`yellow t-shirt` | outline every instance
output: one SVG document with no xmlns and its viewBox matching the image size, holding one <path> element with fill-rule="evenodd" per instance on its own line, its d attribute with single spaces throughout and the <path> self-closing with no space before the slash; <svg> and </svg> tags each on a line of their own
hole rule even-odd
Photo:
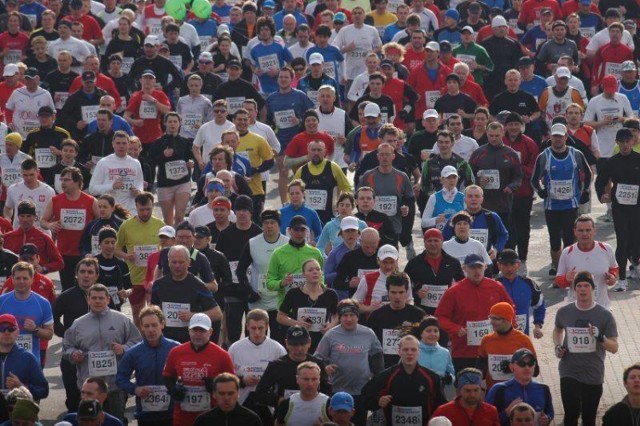
<svg viewBox="0 0 640 426">
<path fill-rule="evenodd" d="M 261 166 L 263 162 L 270 160 L 274 158 L 273 152 L 271 148 L 264 138 L 256 133 L 249 132 L 245 135 L 240 137 L 239 144 L 236 154 L 240 156 L 249 159 L 251 166 L 254 168 Z M 264 195 L 260 173 L 255 173 L 250 179 L 249 185 L 253 195 Z"/>
<path fill-rule="evenodd" d="M 125 221 L 118 230 L 116 248 L 124 250 L 125 247 L 127 253 L 133 253 L 137 256 L 134 262 L 126 262 L 129 268 L 131 279 L 133 285 L 140 285 L 144 284 L 144 279 L 147 267 L 147 260 L 150 254 L 158 250 L 158 231 L 165 225 L 163 221 L 153 216 L 146 222 L 141 222 L 136 216 Z"/>
</svg>

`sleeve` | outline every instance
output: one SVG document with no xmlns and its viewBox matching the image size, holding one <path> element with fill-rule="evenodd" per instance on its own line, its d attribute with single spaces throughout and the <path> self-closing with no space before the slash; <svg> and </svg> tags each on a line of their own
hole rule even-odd
<svg viewBox="0 0 640 426">
<path fill-rule="evenodd" d="M 102 161 L 98 161 L 91 179 L 89 186 L 88 192 L 93 195 L 101 195 L 109 192 L 113 190 L 113 184 L 106 181 L 107 174 L 105 168 L 105 163 Z"/>
<path fill-rule="evenodd" d="M 422 228 L 430 228 L 435 226 L 437 217 L 433 217 L 433 214 L 435 206 L 435 194 L 432 194 L 429 198 L 423 212 L 421 223 Z"/>
<path fill-rule="evenodd" d="M 288 398 L 280 402 L 277 407 L 275 415 L 276 419 L 276 424 L 286 424 L 286 416 L 288 412 L 289 408 L 290 399 Z"/>
<path fill-rule="evenodd" d="M 255 389 L 254 394 L 257 402 L 274 408 L 278 403 L 278 395 L 276 391 L 277 379 L 274 362 L 270 362 L 267 366 Z"/>
<path fill-rule="evenodd" d="M 122 344 L 126 349 L 130 348 L 143 339 L 138 329 L 131 320 L 127 319 L 125 323 L 125 331 L 126 335 L 125 335 L 123 340 L 126 341 Z"/>
<path fill-rule="evenodd" d="M 79 248 L 80 256 L 83 257 L 88 254 L 91 254 L 92 250 L 91 249 L 91 238 L 90 229 L 91 221 L 83 230 L 79 243 Z"/>
<path fill-rule="evenodd" d="M 253 260 L 251 254 L 250 243 L 247 243 L 244 247 L 240 256 L 236 270 L 236 275 L 240 284 L 247 285 L 251 285 L 248 279 L 247 272 L 248 267 L 252 264 Z"/>
<path fill-rule="evenodd" d="M 60 320 L 63 314 L 61 307 L 65 305 L 66 294 L 64 297 L 62 294 L 56 300 L 53 305 L 53 316 L 54 334 L 62 339 L 64 336 L 64 326 Z"/>
<path fill-rule="evenodd" d="M 62 257 L 58 249 L 55 244 L 51 238 L 47 236 L 46 251 L 46 257 L 45 259 L 49 262 L 42 262 L 42 266 L 45 266 L 49 272 L 54 272 L 62 270 L 64 267 L 64 262 Z"/>
<path fill-rule="evenodd" d="M 293 311 L 294 311 L 293 302 L 293 293 L 290 291 L 286 293 L 284 298 L 279 308 L 278 307 L 278 311 L 292 318 L 294 318 Z"/>
<path fill-rule="evenodd" d="M 133 361 L 133 357 L 131 351 L 127 351 L 118 363 L 118 366 L 116 378 L 116 383 L 119 389 L 123 390 L 130 395 L 134 395 L 134 393 L 136 386 L 130 379 L 134 370 Z"/>
<path fill-rule="evenodd" d="M 352 192 L 352 187 L 344 173 L 336 162 L 331 162 L 331 166 L 333 175 L 337 182 L 339 190 L 345 192 Z"/>
<path fill-rule="evenodd" d="M 347 261 L 348 257 L 344 256 L 337 266 L 336 274 L 332 283 L 332 288 L 344 291 L 349 289 L 349 282 L 352 277 L 349 274 L 349 265 Z M 327 268 L 325 266 L 325 278 L 328 279 Z M 330 262 L 327 260 L 327 264 Z"/>
<path fill-rule="evenodd" d="M 329 228 L 332 228 L 331 223 L 332 222 L 327 222 L 324 226 L 320 235 L 318 239 L 317 240 L 316 247 L 320 250 L 324 257 L 324 255 L 326 246 L 330 241 L 329 232 L 330 232 Z M 336 247 L 332 247 L 332 249 L 334 248 Z M 297 170 L 300 171 L 300 169 Z"/>
<path fill-rule="evenodd" d="M 279 267 L 280 257 L 277 249 L 272 255 L 269 264 L 267 275 L 267 289 L 271 291 L 281 291 L 281 282 L 283 278 Z"/>
<path fill-rule="evenodd" d="M 318 215 L 316 211 L 314 209 L 311 222 L 311 228 L 314 233 L 314 239 L 317 244 L 317 242 L 322 232 L 322 224 Z"/>
<path fill-rule="evenodd" d="M 443 329 L 449 334 L 455 334 L 464 327 L 453 322 L 453 312 L 455 300 L 454 301 L 455 296 L 451 289 L 446 290 L 441 299 L 434 315 L 439 319 L 442 330 Z"/>
<path fill-rule="evenodd" d="M 545 157 L 541 152 L 536 159 L 535 165 L 532 170 L 532 173 L 530 181 L 531 185 L 536 192 L 541 191 L 543 188 L 541 184 L 543 174 L 545 159 Z"/>
<path fill-rule="evenodd" d="M 495 246 L 496 250 L 499 252 L 503 250 L 509 238 L 509 233 L 505 225 L 498 214 L 492 211 L 491 214 L 495 222 L 498 235 L 497 236 Z M 488 262 L 492 264 L 492 261 Z"/>
<path fill-rule="evenodd" d="M 384 384 L 386 380 L 388 375 L 383 373 L 373 377 L 366 383 L 362 389 L 361 396 L 365 407 L 369 410 L 375 411 L 381 408 L 378 402 L 380 397 L 380 393 L 384 387 Z"/>
<path fill-rule="evenodd" d="M 337 274 L 337 268 L 335 252 L 336 251 L 332 250 L 327 257 L 324 267 L 324 275 L 326 284 L 332 288 L 336 288 L 334 286 L 334 282 L 336 278 Z"/>
<path fill-rule="evenodd" d="M 29 376 L 29 383 L 27 387 L 32 394 L 34 399 L 39 400 L 47 398 L 49 394 L 49 385 L 46 379 L 40 366 L 35 357 L 32 356 L 28 358 L 30 366 L 28 366 Z"/>
<path fill-rule="evenodd" d="M 365 277 L 363 276 L 360 280 L 360 281 L 355 292 L 352 297 L 352 298 L 360 303 L 363 303 L 366 296 L 367 290 L 367 286 Z"/>
</svg>

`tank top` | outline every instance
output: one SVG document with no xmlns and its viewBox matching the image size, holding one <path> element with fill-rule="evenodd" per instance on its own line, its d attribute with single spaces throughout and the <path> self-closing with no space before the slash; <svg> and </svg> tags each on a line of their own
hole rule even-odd
<svg viewBox="0 0 640 426">
<path fill-rule="evenodd" d="M 278 309 L 278 292 L 268 290 L 266 286 L 266 280 L 271 256 L 276 249 L 288 242 L 288 237 L 281 234 L 275 242 L 271 243 L 265 239 L 264 234 L 261 234 L 249 240 L 249 247 L 252 260 L 251 266 L 248 270 L 247 275 L 251 270 L 250 281 L 253 289 L 260 294 L 261 299 L 254 303 L 249 303 L 250 309 L 263 309 L 269 311 Z"/>
<path fill-rule="evenodd" d="M 552 87 L 547 87 L 548 97 L 545 112 L 545 119 L 550 127 L 553 119 L 554 118 L 560 116 L 564 116 L 567 108 L 573 101 L 572 96 L 573 88 L 569 87 L 562 96 L 557 96 Z"/>
<path fill-rule="evenodd" d="M 451 202 L 446 201 L 442 191 L 435 192 L 435 205 L 433 213 L 433 217 L 437 217 L 442 213 L 448 221 L 455 213 L 464 210 L 464 195 L 459 190 L 455 195 L 453 201 Z M 443 224 L 436 226 L 441 230 L 444 226 L 444 222 Z"/>
<path fill-rule="evenodd" d="M 568 154 L 564 159 L 559 159 L 554 156 L 551 149 L 547 149 L 543 152 L 546 158 L 546 163 L 544 177 L 544 183 L 549 195 L 545 200 L 545 210 L 565 210 L 579 207 L 580 193 L 580 189 L 579 174 L 577 170 L 577 162 L 575 158 L 575 149 L 567 146 Z"/>
<path fill-rule="evenodd" d="M 640 109 L 640 83 L 636 82 L 636 85 L 630 89 L 626 89 L 620 81 L 618 87 L 618 92 L 626 96 L 629 100 L 632 109 L 637 117 Z"/>
<path fill-rule="evenodd" d="M 307 206 L 317 211 L 324 223 L 333 216 L 332 204 L 334 191 L 337 185 L 337 182 L 332 172 L 331 162 L 325 160 L 323 169 L 319 175 L 315 175 L 310 172 L 308 163 L 303 166 L 301 172 L 301 180 L 306 184 L 305 195 L 305 202 Z"/>
<path fill-rule="evenodd" d="M 303 401 L 299 393 L 294 393 L 289 400 L 289 408 L 285 418 L 285 423 L 289 425 L 301 425 L 314 423 L 316 419 L 320 418 L 324 421 L 330 421 L 326 413 L 326 407 L 329 396 L 319 393 L 312 401 Z"/>
</svg>

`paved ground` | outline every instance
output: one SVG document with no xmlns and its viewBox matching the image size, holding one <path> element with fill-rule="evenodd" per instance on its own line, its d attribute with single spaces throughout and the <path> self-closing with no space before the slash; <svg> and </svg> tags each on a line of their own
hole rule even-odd
<svg viewBox="0 0 640 426">
<path fill-rule="evenodd" d="M 534 204 L 534 212 L 532 218 L 532 234 L 528 264 L 529 274 L 543 289 L 547 306 L 547 319 L 544 329 L 544 338 L 534 341 L 541 365 L 541 374 L 538 379 L 549 385 L 552 391 L 557 424 L 561 424 L 563 411 L 560 398 L 559 381 L 557 370 L 557 360 L 554 355 L 551 334 L 556 311 L 563 304 L 564 290 L 548 288 L 552 280 L 548 275 L 549 263 L 548 237 L 540 203 Z M 630 292 L 622 294 L 610 292 L 614 314 L 618 323 L 620 348 L 617 354 L 607 356 L 605 388 L 599 411 L 599 418 L 608 407 L 619 401 L 624 395 L 624 389 L 622 385 L 622 372 L 625 366 L 640 360 L 640 312 L 638 308 L 640 300 L 640 286 L 637 280 L 630 280 Z M 50 383 L 50 396 L 41 402 L 41 417 L 44 425 L 52 425 L 65 413 L 64 392 L 60 376 L 59 363 L 61 351 L 61 340 L 56 337 L 51 343 L 45 373 Z M 595 202 L 592 216 L 597 219 L 598 232 L 597 239 L 611 243 L 615 248 L 615 238 L 612 224 L 603 222 L 600 217 L 604 214 L 604 208 Z M 423 248 L 419 226 L 415 227 L 413 236 L 416 251 L 420 252 Z M 405 252 L 401 250 L 401 267 L 406 263 Z M 276 191 L 272 190 L 267 198 L 274 200 L 277 196 Z M 132 400 L 130 399 L 128 413 L 133 419 Z M 268 206 L 276 206 L 274 201 L 268 202 Z M 158 207 L 155 214 L 160 214 Z"/>
</svg>

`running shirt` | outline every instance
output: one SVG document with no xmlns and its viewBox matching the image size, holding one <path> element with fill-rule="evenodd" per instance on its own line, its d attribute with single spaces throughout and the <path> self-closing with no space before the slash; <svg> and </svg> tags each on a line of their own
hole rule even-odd
<svg viewBox="0 0 640 426">
<path fill-rule="evenodd" d="M 88 192 L 94 195 L 100 195 L 108 193 L 113 195 L 116 202 L 122 205 L 131 211 L 135 211 L 135 197 L 131 195 L 131 188 L 136 188 L 140 191 L 143 191 L 143 176 L 142 167 L 139 161 L 127 155 L 124 157 L 119 157 L 115 154 L 111 154 L 97 161 L 90 183 Z M 113 189 L 113 183 L 118 179 L 122 179 L 125 187 L 118 189 Z"/>
<path fill-rule="evenodd" d="M 40 128 L 40 124 L 37 114 L 39 109 L 44 106 L 50 106 L 55 112 L 55 105 L 49 92 L 39 87 L 32 93 L 24 86 L 13 91 L 6 104 L 6 109 L 12 111 L 13 115 L 13 123 L 17 132 L 19 132 L 24 139 L 30 131 Z"/>
<path fill-rule="evenodd" d="M 20 202 L 26 200 L 31 200 L 35 203 L 36 209 L 36 217 L 35 226 L 41 229 L 40 220 L 47 204 L 49 200 L 56 195 L 55 190 L 45 183 L 39 182 L 37 187 L 33 189 L 28 188 L 24 182 L 18 182 L 9 187 L 7 191 L 7 198 L 5 206 L 14 209 L 13 222 L 13 228 L 15 229 L 19 226 L 17 209 Z"/>
<path fill-rule="evenodd" d="M 94 220 L 93 210 L 93 206 L 96 201 L 95 198 L 81 191 L 80 196 L 78 200 L 69 200 L 66 194 L 59 194 L 53 197 L 52 201 L 53 213 L 53 221 L 59 221 L 62 228 L 57 235 L 57 247 L 62 255 L 73 256 L 79 256 L 79 243 L 84 229 L 88 222 Z"/>
<path fill-rule="evenodd" d="M 116 247 L 127 251 L 125 252 L 135 254 L 135 260 L 132 262 L 127 262 L 131 276 L 131 281 L 133 285 L 142 285 L 144 282 L 144 278 L 149 255 L 157 250 L 158 240 L 158 232 L 164 225 L 163 221 L 153 216 L 146 222 L 141 222 L 136 216 L 124 222 L 118 231 L 118 235 Z"/>
<path fill-rule="evenodd" d="M 596 130 L 600 147 L 600 153 L 602 158 L 608 158 L 612 156 L 613 149 L 615 145 L 615 136 L 618 130 L 622 128 L 623 118 L 633 117 L 634 115 L 629 99 L 624 95 L 616 92 L 611 99 L 605 97 L 604 94 L 597 95 L 590 100 L 585 111 L 584 118 L 585 122 L 602 120 L 609 117 L 615 117 L 619 119 L 611 124 L 601 126 Z"/>
<path fill-rule="evenodd" d="M 227 120 L 221 125 L 217 124 L 212 120 L 202 125 L 197 131 L 192 145 L 202 149 L 202 158 L 205 163 L 208 161 L 210 152 L 221 142 L 221 137 L 223 132 L 233 127 L 233 123 Z"/>
<path fill-rule="evenodd" d="M 277 409 L 277 422 L 289 425 L 298 425 L 309 424 L 311 419 L 322 419 L 322 422 L 330 422 L 327 412 L 327 405 L 329 398 L 326 394 L 320 393 L 311 401 L 306 401 L 301 398 L 299 393 L 295 393 L 280 403 Z"/>
<path fill-rule="evenodd" d="M 240 142 L 237 149 L 237 155 L 248 159 L 254 169 L 259 167 L 266 161 L 274 159 L 273 151 L 264 138 L 254 133 L 248 132 L 248 133 L 240 137 Z M 264 191 L 260 174 L 257 173 L 250 177 L 249 185 L 254 196 L 259 195 L 263 195 Z"/>
</svg>

